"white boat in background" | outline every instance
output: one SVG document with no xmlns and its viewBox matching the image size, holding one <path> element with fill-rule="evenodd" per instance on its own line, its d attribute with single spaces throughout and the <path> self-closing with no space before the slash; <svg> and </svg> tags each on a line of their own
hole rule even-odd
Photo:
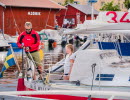
<svg viewBox="0 0 130 100">
<path fill-rule="evenodd" d="M 62 39 L 61 41 L 62 37 L 63 36 L 61 36 L 59 31 L 57 30 L 48 29 L 44 29 L 39 32 L 44 33 L 47 35 L 49 41 L 49 39 L 51 39 L 57 42 L 57 44 L 61 44 Z M 43 38 L 44 38 L 44 37 L 43 36 Z"/>
<path fill-rule="evenodd" d="M 16 44 L 16 41 L 10 36 L 6 34 L 2 34 L 1 32 L 0 37 L 0 56 L 1 54 L 0 59 L 0 64 L 3 64 L 5 58 L 9 47 L 10 47 L 9 43 L 11 43 L 15 42 Z"/>
</svg>

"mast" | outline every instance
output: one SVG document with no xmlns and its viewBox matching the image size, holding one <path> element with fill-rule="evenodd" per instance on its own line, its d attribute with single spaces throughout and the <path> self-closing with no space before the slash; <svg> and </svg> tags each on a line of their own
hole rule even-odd
<svg viewBox="0 0 130 100">
<path fill-rule="evenodd" d="M 88 3 L 91 3 L 92 10 L 91 15 L 91 20 L 94 20 L 94 10 L 93 3 L 95 3 L 99 0 L 88 0 Z"/>
<path fill-rule="evenodd" d="M 2 32 L 4 35 L 4 9 L 3 7 L 2 19 L 2 29 L 3 27 Z"/>
<path fill-rule="evenodd" d="M 2 11 L 3 9 L 2 16 L 2 20 L 1 18 L 2 22 L 2 31 L 1 31 L 4 38 L 5 40 L 4 33 L 4 11 L 6 7 L 3 3 L 0 2 L 0 4 L 3 8 Z"/>
</svg>

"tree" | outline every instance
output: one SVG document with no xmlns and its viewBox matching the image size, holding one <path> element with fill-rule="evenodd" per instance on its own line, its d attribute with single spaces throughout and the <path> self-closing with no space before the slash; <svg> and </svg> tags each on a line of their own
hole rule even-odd
<svg viewBox="0 0 130 100">
<path fill-rule="evenodd" d="M 125 0 L 124 4 L 127 9 L 129 9 L 130 7 L 130 0 Z"/>
<path fill-rule="evenodd" d="M 113 1 L 107 3 L 106 2 L 100 10 L 103 11 L 120 11 L 120 9 L 119 5 L 113 5 Z"/>
<path fill-rule="evenodd" d="M 64 5 L 66 5 L 70 3 L 73 3 L 75 1 L 73 0 L 65 0 Z"/>
</svg>

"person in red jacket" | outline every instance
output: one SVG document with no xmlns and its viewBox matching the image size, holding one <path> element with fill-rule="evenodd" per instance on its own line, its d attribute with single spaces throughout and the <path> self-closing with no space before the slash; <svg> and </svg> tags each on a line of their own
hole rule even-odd
<svg viewBox="0 0 130 100">
<path fill-rule="evenodd" d="M 24 48 L 25 51 L 28 57 L 32 60 L 32 57 L 35 62 L 36 67 L 37 65 L 37 70 L 40 75 L 40 78 L 42 78 L 42 74 L 43 70 L 42 64 L 39 53 L 40 39 L 40 37 L 37 32 L 32 29 L 32 24 L 31 22 L 27 22 L 26 21 L 25 26 L 26 31 L 22 32 L 19 36 L 18 39 L 17 44 L 19 48 Z M 35 81 L 36 77 L 35 74 L 33 78 Z"/>
</svg>

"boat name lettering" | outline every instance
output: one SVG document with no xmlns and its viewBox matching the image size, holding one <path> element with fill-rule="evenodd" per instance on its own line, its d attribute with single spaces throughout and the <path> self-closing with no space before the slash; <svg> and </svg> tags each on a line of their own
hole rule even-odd
<svg viewBox="0 0 130 100">
<path fill-rule="evenodd" d="M 31 84 L 30 87 L 31 89 L 38 90 L 50 90 L 50 86 L 46 85 L 42 86 L 44 85 L 38 86 L 38 84 Z"/>
<path fill-rule="evenodd" d="M 100 54 L 100 58 L 103 59 L 109 57 L 113 57 L 115 54 L 111 52 L 107 53 Z"/>
</svg>

